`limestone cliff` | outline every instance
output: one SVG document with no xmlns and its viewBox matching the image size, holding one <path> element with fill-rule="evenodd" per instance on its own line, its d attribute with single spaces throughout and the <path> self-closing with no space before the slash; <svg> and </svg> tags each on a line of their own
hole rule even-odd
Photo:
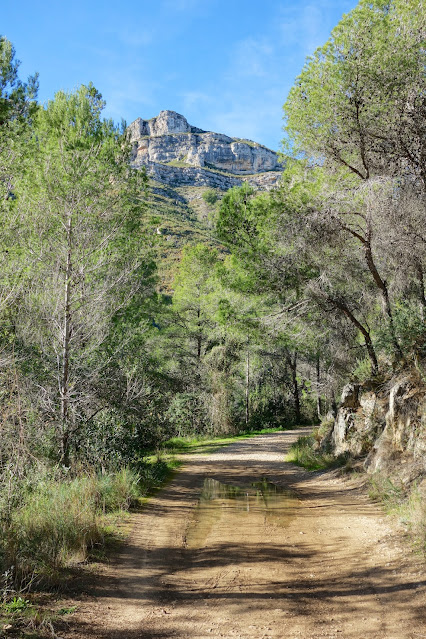
<svg viewBox="0 0 426 639">
<path fill-rule="evenodd" d="M 232 138 L 222 134 L 202 130 L 189 124 L 185 117 L 173 111 L 166 110 L 150 120 L 137 119 L 128 127 L 129 137 L 133 147 L 133 162 L 136 167 L 143 166 L 147 167 L 148 173 L 156 180 L 171 186 L 178 186 L 188 184 L 192 186 L 205 186 L 225 190 L 241 183 L 245 180 L 262 190 L 268 189 L 277 184 L 282 172 L 278 156 L 274 151 L 252 141 Z"/>
</svg>

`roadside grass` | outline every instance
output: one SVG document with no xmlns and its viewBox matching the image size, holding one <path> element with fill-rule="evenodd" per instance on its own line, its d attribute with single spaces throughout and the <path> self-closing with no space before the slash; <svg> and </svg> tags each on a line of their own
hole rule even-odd
<svg viewBox="0 0 426 639">
<path fill-rule="evenodd" d="M 3 632 L 5 636 L 19 637 L 19 639 L 42 639 L 56 637 L 56 632 L 59 625 L 63 626 L 67 615 L 73 614 L 76 610 L 76 606 L 63 607 L 55 610 L 55 602 L 51 601 L 51 606 L 44 600 L 43 604 L 30 602 L 30 600 L 26 598 L 15 596 L 11 601 L 0 603 L 0 628 Z"/>
<path fill-rule="evenodd" d="M 398 479 L 388 477 L 382 473 L 376 472 L 369 477 L 369 497 L 373 500 L 382 503 L 385 509 L 388 514 L 396 517 L 404 526 L 413 543 L 414 548 L 425 556 L 426 554 L 426 506 L 424 495 L 420 489 L 419 485 L 415 483 L 407 490 Z"/>
<path fill-rule="evenodd" d="M 138 471 L 125 467 L 117 472 L 100 475 L 85 473 L 71 479 L 45 470 L 28 483 L 19 486 L 19 496 L 12 507 L 5 508 L 4 495 L 0 494 L 0 638 L 3 630 L 7 635 L 31 638 L 56 636 L 55 628 L 63 623 L 63 617 L 73 613 L 75 609 L 71 606 L 55 610 L 54 592 L 65 592 L 86 565 L 104 561 L 123 541 L 129 533 L 128 518 L 129 510 L 141 507 L 148 496 L 164 483 L 178 464 L 173 458 L 167 460 L 156 457 L 140 464 Z"/>
<path fill-rule="evenodd" d="M 316 448 L 316 441 L 315 434 L 304 436 L 299 437 L 297 441 L 291 445 L 285 460 L 300 466 L 310 471 L 327 470 L 337 468 L 344 465 L 348 459 L 346 455 L 342 455 L 335 457 L 332 453 L 324 452 Z"/>
<path fill-rule="evenodd" d="M 123 468 L 117 472 L 105 474 L 82 474 L 71 479 L 55 476 L 45 471 L 37 477 L 33 477 L 31 483 L 19 486 L 19 494 L 13 506 L 6 509 L 0 495 L 0 600 L 5 601 L 6 590 L 12 597 L 23 591 L 28 591 L 41 584 L 55 584 L 62 579 L 64 569 L 87 562 L 91 555 L 120 537 L 119 525 L 128 509 L 140 507 L 148 495 L 165 481 L 176 465 L 176 461 L 157 458 L 143 462 L 138 472 L 129 468 Z"/>
</svg>

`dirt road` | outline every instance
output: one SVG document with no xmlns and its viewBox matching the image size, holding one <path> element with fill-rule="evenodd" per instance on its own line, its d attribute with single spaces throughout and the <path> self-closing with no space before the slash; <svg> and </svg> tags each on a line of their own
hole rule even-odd
<svg viewBox="0 0 426 639">
<path fill-rule="evenodd" d="M 310 474 L 282 461 L 285 451 L 301 432 L 294 430 L 238 442 L 208 456 L 194 455 L 185 459 L 185 465 L 170 484 L 150 501 L 144 512 L 132 516 L 133 532 L 129 541 L 97 581 L 96 591 L 78 604 L 78 612 L 70 624 L 69 637 L 110 639 L 197 639 L 212 637 L 255 639 L 270 638 L 306 639 L 421 639 L 426 636 L 426 580 L 423 564 L 404 547 L 399 536 L 377 506 L 370 503 L 352 483 L 337 476 Z"/>
</svg>

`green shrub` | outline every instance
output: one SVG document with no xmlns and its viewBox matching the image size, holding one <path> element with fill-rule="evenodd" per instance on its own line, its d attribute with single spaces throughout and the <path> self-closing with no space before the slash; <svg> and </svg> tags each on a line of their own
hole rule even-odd
<svg viewBox="0 0 426 639">
<path fill-rule="evenodd" d="M 316 447 L 316 440 L 314 435 L 299 437 L 297 441 L 290 446 L 289 452 L 286 457 L 286 461 L 292 462 L 309 470 L 324 470 L 330 468 L 334 468 L 342 465 L 347 461 L 347 457 L 343 455 L 336 457 L 332 454 L 319 451 Z"/>
<path fill-rule="evenodd" d="M 397 507 L 403 499 L 403 488 L 400 482 L 385 475 L 379 472 L 377 472 L 369 477 L 369 483 L 370 485 L 368 493 L 370 498 L 376 501 L 382 501 L 388 509 L 391 509 Z"/>
<path fill-rule="evenodd" d="M 411 490 L 406 500 L 399 506 L 398 513 L 400 518 L 407 526 L 414 539 L 415 544 L 422 553 L 426 554 L 426 503 L 424 497 L 418 487 L 414 486 Z"/>
<path fill-rule="evenodd" d="M 135 503 L 140 495 L 140 476 L 128 468 L 122 468 L 119 472 L 102 476 L 97 481 L 98 503 L 104 512 L 110 512 L 118 510 L 126 510 Z"/>
<path fill-rule="evenodd" d="M 127 468 L 123 468 L 117 473 L 100 476 L 84 476 L 69 480 L 64 479 L 40 478 L 38 483 L 23 487 L 21 505 L 13 509 L 7 522 L 3 520 L 0 553 L 1 564 L 4 571 L 14 565 L 15 576 L 21 578 L 31 574 L 49 575 L 73 561 L 86 559 L 88 551 L 96 544 L 102 543 L 106 524 L 102 514 L 128 509 L 137 499 L 141 493 L 140 475 Z"/>
<path fill-rule="evenodd" d="M 13 513 L 9 530 L 7 552 L 9 560 L 20 573 L 39 572 L 49 572 L 63 566 L 73 557 L 84 559 L 88 548 L 103 538 L 96 508 L 96 478 L 82 478 L 69 482 L 59 482 L 47 481 L 27 496 L 22 506 Z"/>
<path fill-rule="evenodd" d="M 412 359 L 414 356 L 426 357 L 426 326 L 420 310 L 417 304 L 406 301 L 400 302 L 395 305 L 393 312 L 393 322 L 396 337 L 405 356 Z M 394 347 L 393 338 L 389 326 L 385 326 L 377 332 L 377 343 L 378 347 L 383 349 L 388 355 L 394 355 Z"/>
<path fill-rule="evenodd" d="M 363 383 L 370 379 L 372 375 L 371 366 L 371 361 L 367 356 L 366 358 L 357 360 L 357 364 L 353 372 L 353 376 L 356 381 L 360 383 Z"/>
<path fill-rule="evenodd" d="M 208 204 L 213 205 L 218 201 L 219 197 L 216 191 L 212 189 L 208 189 L 203 193 L 202 197 L 204 201 Z"/>
</svg>

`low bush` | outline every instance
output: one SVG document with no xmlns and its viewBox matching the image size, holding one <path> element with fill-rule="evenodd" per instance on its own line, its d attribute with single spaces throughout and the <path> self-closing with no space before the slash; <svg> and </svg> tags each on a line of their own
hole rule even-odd
<svg viewBox="0 0 426 639">
<path fill-rule="evenodd" d="M 409 531 L 413 537 L 415 544 L 422 553 L 426 555 L 426 503 L 424 497 L 418 486 L 414 486 L 411 490 L 406 500 L 399 506 L 398 513 L 400 518 L 408 527 Z"/>
<path fill-rule="evenodd" d="M 116 473 L 100 476 L 97 481 L 98 503 L 102 508 L 103 512 L 111 512 L 119 510 L 126 510 L 137 502 L 137 498 L 141 496 L 141 480 L 140 476 L 128 468 L 124 468 Z"/>
<path fill-rule="evenodd" d="M 291 462 L 310 470 L 322 470 L 339 467 L 347 461 L 347 457 L 343 455 L 336 457 L 333 454 L 320 451 L 317 447 L 317 442 L 314 435 L 300 436 L 297 441 L 290 446 L 289 452 L 285 460 Z"/>
<path fill-rule="evenodd" d="M 36 482 L 26 483 L 21 486 L 21 494 L 20 505 L 9 509 L 8 515 L 0 519 L 0 568 L 2 573 L 12 574 L 12 582 L 20 584 L 52 576 L 57 571 L 73 562 L 86 560 L 90 548 L 103 543 L 106 528 L 108 524 L 104 514 L 126 510 L 137 502 L 138 498 L 149 489 L 149 476 L 155 476 L 157 463 L 147 467 L 145 478 L 126 467 L 117 472 L 105 475 L 83 475 L 73 479 L 59 479 L 47 474 Z"/>
<path fill-rule="evenodd" d="M 369 479 L 370 486 L 369 493 L 370 498 L 382 502 L 385 508 L 388 513 L 397 517 L 406 527 L 409 534 L 412 538 L 415 545 L 422 553 L 426 554 L 426 506 L 424 495 L 418 485 L 414 483 L 408 490 L 397 478 L 391 478 L 380 472 L 376 472 Z"/>
<path fill-rule="evenodd" d="M 25 496 L 22 506 L 13 512 L 7 536 L 7 560 L 20 573 L 50 573 L 65 565 L 74 557 L 82 560 L 86 557 L 87 549 L 103 538 L 97 510 L 97 483 L 95 478 L 86 477 L 67 482 L 47 481 L 39 486 L 31 493 Z"/>
<path fill-rule="evenodd" d="M 211 205 L 213 205 L 218 201 L 219 197 L 218 193 L 213 189 L 207 189 L 202 195 L 203 200 L 207 203 Z"/>
</svg>

